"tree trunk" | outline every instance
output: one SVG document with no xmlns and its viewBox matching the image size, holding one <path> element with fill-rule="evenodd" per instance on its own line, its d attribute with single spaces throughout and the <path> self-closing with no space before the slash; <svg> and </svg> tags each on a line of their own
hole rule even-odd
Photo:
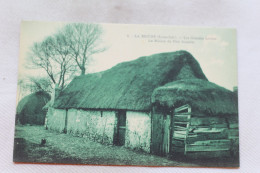
<svg viewBox="0 0 260 173">
<path fill-rule="evenodd" d="M 85 75 L 85 71 L 86 71 L 85 67 L 82 67 L 81 70 L 81 75 Z"/>
</svg>

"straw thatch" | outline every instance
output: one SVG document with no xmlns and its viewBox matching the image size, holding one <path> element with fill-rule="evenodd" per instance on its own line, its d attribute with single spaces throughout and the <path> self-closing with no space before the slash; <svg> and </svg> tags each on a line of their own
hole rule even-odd
<svg viewBox="0 0 260 173">
<path fill-rule="evenodd" d="M 63 109 L 68 108 L 82 108 L 105 109 L 121 109 L 147 111 L 150 110 L 151 104 L 151 96 L 154 89 L 160 86 L 162 86 L 169 82 L 181 79 L 192 79 L 197 78 L 207 80 L 198 63 L 191 54 L 185 51 L 178 51 L 176 52 L 162 53 L 149 56 L 141 57 L 137 60 L 121 63 L 108 70 L 101 72 L 77 77 L 69 84 L 67 88 L 60 93 L 59 97 L 55 100 L 54 107 Z"/>
<path fill-rule="evenodd" d="M 208 115 L 215 115 L 238 114 L 238 100 L 236 93 L 233 92 L 208 81 L 197 79 L 190 79 L 186 80 L 180 80 L 169 83 L 164 86 L 155 89 L 152 95 L 152 103 L 158 103 L 161 105 L 169 107 L 176 106 L 180 106 L 184 104 L 190 104 L 192 107 L 200 112 L 204 112 Z"/>
<path fill-rule="evenodd" d="M 46 113 L 47 112 L 42 109 L 50 99 L 50 95 L 47 93 L 43 91 L 38 91 L 40 92 L 33 93 L 29 95 L 24 97 L 18 104 L 16 114 L 17 114 L 17 118 L 20 122 L 22 124 L 35 124 L 40 125 L 44 124 L 44 122 Z"/>
</svg>

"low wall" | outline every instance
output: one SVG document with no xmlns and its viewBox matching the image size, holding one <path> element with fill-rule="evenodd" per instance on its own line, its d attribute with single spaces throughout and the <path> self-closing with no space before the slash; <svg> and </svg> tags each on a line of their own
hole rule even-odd
<svg viewBox="0 0 260 173">
<path fill-rule="evenodd" d="M 79 136 L 86 137 L 94 141 L 96 141 L 105 144 L 113 144 L 114 128 L 116 124 L 115 117 L 115 112 L 113 111 L 97 111 L 85 110 L 69 109 L 68 111 L 67 132 L 68 133 Z"/>
<path fill-rule="evenodd" d="M 132 149 L 139 149 L 148 152 L 150 152 L 151 131 L 151 117 L 149 113 L 136 112 L 132 111 L 127 111 L 126 114 L 126 131 L 125 142 L 125 146 Z"/>
<path fill-rule="evenodd" d="M 200 157 L 207 157 L 205 158 L 214 157 L 233 157 L 238 155 L 238 123 L 237 118 L 238 120 L 237 114 L 236 116 L 214 117 L 192 117 L 190 122 L 189 133 L 186 140 L 187 144 L 185 148 L 188 156 L 195 158 Z"/>
</svg>

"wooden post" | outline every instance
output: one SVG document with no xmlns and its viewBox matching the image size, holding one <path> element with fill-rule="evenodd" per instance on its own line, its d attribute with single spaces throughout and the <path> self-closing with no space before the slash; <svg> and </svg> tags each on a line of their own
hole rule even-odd
<svg viewBox="0 0 260 173">
<path fill-rule="evenodd" d="M 151 113 L 151 132 L 150 145 L 150 153 L 153 153 L 154 152 L 153 145 L 153 118 L 154 106 L 153 105 L 151 111 L 152 109 Z"/>
<path fill-rule="evenodd" d="M 192 115 L 188 115 L 188 121 L 186 127 L 186 137 L 184 141 L 185 146 L 184 155 L 186 155 L 187 147 L 187 137 L 189 133 L 190 120 L 191 116 Z M 191 113 L 191 109 L 189 107 L 188 112 Z"/>
<path fill-rule="evenodd" d="M 172 141 L 173 145 L 172 152 L 177 153 L 181 153 L 185 155 L 186 155 L 187 147 L 187 137 L 189 133 L 190 122 L 191 116 L 191 107 L 187 104 L 180 107 L 174 109 L 174 114 L 172 124 L 173 122 L 173 137 Z"/>
<path fill-rule="evenodd" d="M 64 133 L 66 134 L 67 133 L 67 129 L 68 117 L 68 109 L 66 109 L 65 120 Z"/>
<path fill-rule="evenodd" d="M 169 152 L 171 155 L 172 151 L 172 147 L 173 133 L 173 124 L 174 124 L 173 120 L 174 112 L 174 107 L 170 114 L 170 139 Z"/>
</svg>

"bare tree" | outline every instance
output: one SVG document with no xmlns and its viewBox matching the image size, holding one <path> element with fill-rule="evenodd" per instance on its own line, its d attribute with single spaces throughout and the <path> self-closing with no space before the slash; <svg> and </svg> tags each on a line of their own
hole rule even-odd
<svg viewBox="0 0 260 173">
<path fill-rule="evenodd" d="M 67 41 L 67 42 L 70 46 L 70 53 L 75 61 L 78 67 L 81 71 L 81 75 L 84 75 L 86 72 L 86 68 L 87 64 L 91 58 L 92 55 L 98 53 L 103 52 L 106 48 L 101 46 L 101 37 L 103 33 L 103 31 L 100 25 L 96 24 L 85 24 L 75 23 L 73 24 L 69 24 L 62 28 L 60 32 L 63 34 Z"/>
<path fill-rule="evenodd" d="M 19 77 L 18 82 L 18 92 L 17 103 L 25 96 L 30 94 L 33 93 L 40 91 L 45 91 L 43 92 L 51 93 L 52 89 L 52 83 L 49 77 L 42 77 L 36 76 L 38 77 L 30 76 L 26 76 L 24 77 Z"/>
<path fill-rule="evenodd" d="M 66 25 L 54 35 L 48 37 L 41 42 L 36 42 L 32 47 L 30 53 L 27 60 L 28 61 L 27 66 L 29 68 L 39 69 L 43 69 L 46 73 L 53 85 L 58 85 L 62 90 L 71 79 L 75 76 L 77 72 L 77 68 L 79 68 L 83 76 L 86 72 L 86 67 L 93 54 L 102 52 L 106 49 L 101 46 L 101 36 L 103 31 L 100 25 L 94 24 L 79 24 L 75 23 Z M 35 89 L 39 89 L 47 86 L 43 86 L 42 81 L 44 80 L 37 80 L 37 78 L 31 78 L 33 85 Z"/>
<path fill-rule="evenodd" d="M 26 79 L 24 78 L 19 77 L 18 80 L 18 84 L 17 82 L 18 88 L 17 87 L 18 91 L 17 102 L 17 105 L 19 101 L 26 95 L 28 95 L 29 92 L 30 94 L 30 92 L 26 86 Z"/>
<path fill-rule="evenodd" d="M 67 39 L 68 35 L 65 35 L 60 32 L 59 32 L 55 35 L 54 36 L 54 42 L 51 44 L 55 53 L 55 58 L 52 59 L 57 63 L 53 63 L 56 64 L 58 64 L 59 73 L 58 74 L 58 81 L 55 83 L 58 84 L 61 88 L 62 90 L 65 85 L 66 81 L 68 81 L 73 77 L 76 72 L 76 65 L 71 54 L 70 53 L 70 48 L 71 46 Z"/>
<path fill-rule="evenodd" d="M 19 78 L 18 83 L 19 90 L 25 92 L 20 94 L 23 94 L 24 96 L 24 93 L 27 94 L 33 93 L 39 91 L 44 91 L 48 93 L 51 93 L 52 87 L 52 83 L 49 77 L 42 77 L 36 76 L 38 77 L 32 76 L 27 76 L 23 78 Z"/>
<path fill-rule="evenodd" d="M 44 91 L 48 93 L 51 93 L 52 89 L 52 84 L 49 78 L 47 77 L 37 77 L 32 76 L 28 77 L 28 78 L 30 82 L 27 85 L 29 90 L 30 88 L 31 92 L 31 93 L 40 91 Z"/>
<path fill-rule="evenodd" d="M 53 84 L 58 84 L 58 86 L 62 89 L 63 89 L 65 85 L 67 80 L 71 78 L 72 74 L 74 74 L 76 69 L 76 66 L 70 54 L 69 55 L 70 46 L 66 40 L 65 35 L 58 33 L 53 36 L 51 36 L 47 37 L 44 41 L 39 43 L 35 43 L 31 49 L 30 55 L 28 60 L 29 64 L 27 67 L 32 68 L 38 69 L 40 68 L 44 70 L 47 74 Z"/>
</svg>

